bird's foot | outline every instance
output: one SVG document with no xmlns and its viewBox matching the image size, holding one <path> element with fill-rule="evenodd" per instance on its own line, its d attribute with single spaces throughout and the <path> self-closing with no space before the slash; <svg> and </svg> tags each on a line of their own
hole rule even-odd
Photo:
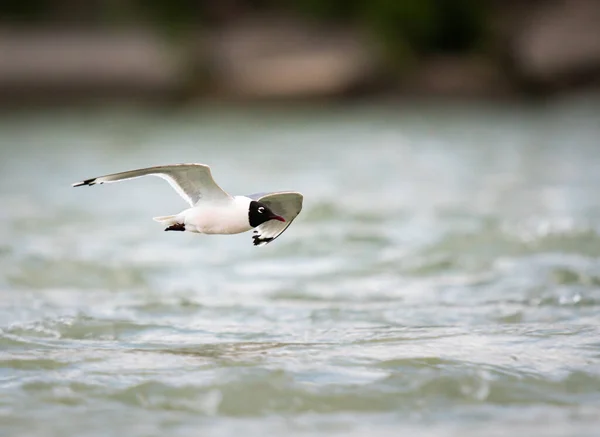
<svg viewBox="0 0 600 437">
<path fill-rule="evenodd" d="M 180 223 L 178 223 L 165 228 L 165 231 L 185 231 L 185 225 Z"/>
</svg>

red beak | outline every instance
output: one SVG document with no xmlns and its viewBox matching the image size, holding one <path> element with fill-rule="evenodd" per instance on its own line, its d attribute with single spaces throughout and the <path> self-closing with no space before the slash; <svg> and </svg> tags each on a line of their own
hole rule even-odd
<svg viewBox="0 0 600 437">
<path fill-rule="evenodd" d="M 282 217 L 277 215 L 273 215 L 269 218 L 273 220 L 277 220 L 283 222 L 287 221 Z"/>
</svg>

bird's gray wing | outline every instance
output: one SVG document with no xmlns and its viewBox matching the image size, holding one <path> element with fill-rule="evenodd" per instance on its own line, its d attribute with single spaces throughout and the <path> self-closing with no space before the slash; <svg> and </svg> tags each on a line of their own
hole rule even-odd
<svg viewBox="0 0 600 437">
<path fill-rule="evenodd" d="M 256 227 L 253 235 L 254 245 L 259 246 L 265 245 L 276 239 L 280 235 L 288 228 L 301 211 L 303 200 L 302 194 L 295 192 L 275 192 L 271 193 L 260 193 L 247 196 L 254 200 L 259 201 L 265 204 L 275 213 L 283 217 L 287 221 L 283 222 L 274 220 L 270 220 Z"/>
<path fill-rule="evenodd" d="M 184 199 L 192 206 L 203 200 L 211 200 L 228 199 L 232 197 L 219 187 L 212 177 L 211 171 L 209 166 L 201 164 L 176 164 L 170 165 L 158 166 L 122 172 L 89 179 L 79 182 L 73 184 L 74 187 L 86 185 L 90 186 L 96 184 L 109 183 L 132 179 L 148 175 L 158 176 L 166 180 L 175 190 Z"/>
</svg>

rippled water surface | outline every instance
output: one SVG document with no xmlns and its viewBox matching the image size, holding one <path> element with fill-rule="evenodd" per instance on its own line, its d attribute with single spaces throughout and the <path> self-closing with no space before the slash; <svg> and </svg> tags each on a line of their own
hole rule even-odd
<svg viewBox="0 0 600 437">
<path fill-rule="evenodd" d="M 545 105 L 489 107 L 475 106 L 351 107 L 235 110 L 229 109 L 141 110 L 122 108 L 3 113 L 0 121 L 0 434 L 10 436 L 284 436 L 295 435 L 396 436 L 597 435 L 600 424 L 600 103 L 585 101 L 565 101 Z M 209 163 L 220 185 L 236 194 L 291 188 L 305 193 L 304 211 L 280 239 L 264 248 L 253 248 L 250 234 L 223 237 L 164 232 L 150 217 L 175 213 L 186 206 L 162 180 L 151 178 L 89 188 L 71 189 L 71 182 L 106 173 L 158 164 L 192 161 Z"/>
</svg>

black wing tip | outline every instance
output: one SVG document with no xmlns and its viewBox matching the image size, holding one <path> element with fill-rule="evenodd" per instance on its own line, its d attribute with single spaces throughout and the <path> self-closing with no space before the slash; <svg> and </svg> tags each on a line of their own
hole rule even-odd
<svg viewBox="0 0 600 437">
<path fill-rule="evenodd" d="M 261 238 L 260 236 L 256 235 L 255 235 L 251 238 L 253 238 L 253 242 L 254 246 L 258 246 L 269 243 L 270 242 L 274 240 L 276 238 Z"/>
<path fill-rule="evenodd" d="M 96 179 L 98 178 L 93 178 L 72 184 L 72 187 L 87 186 L 91 186 L 96 184 Z"/>
</svg>

